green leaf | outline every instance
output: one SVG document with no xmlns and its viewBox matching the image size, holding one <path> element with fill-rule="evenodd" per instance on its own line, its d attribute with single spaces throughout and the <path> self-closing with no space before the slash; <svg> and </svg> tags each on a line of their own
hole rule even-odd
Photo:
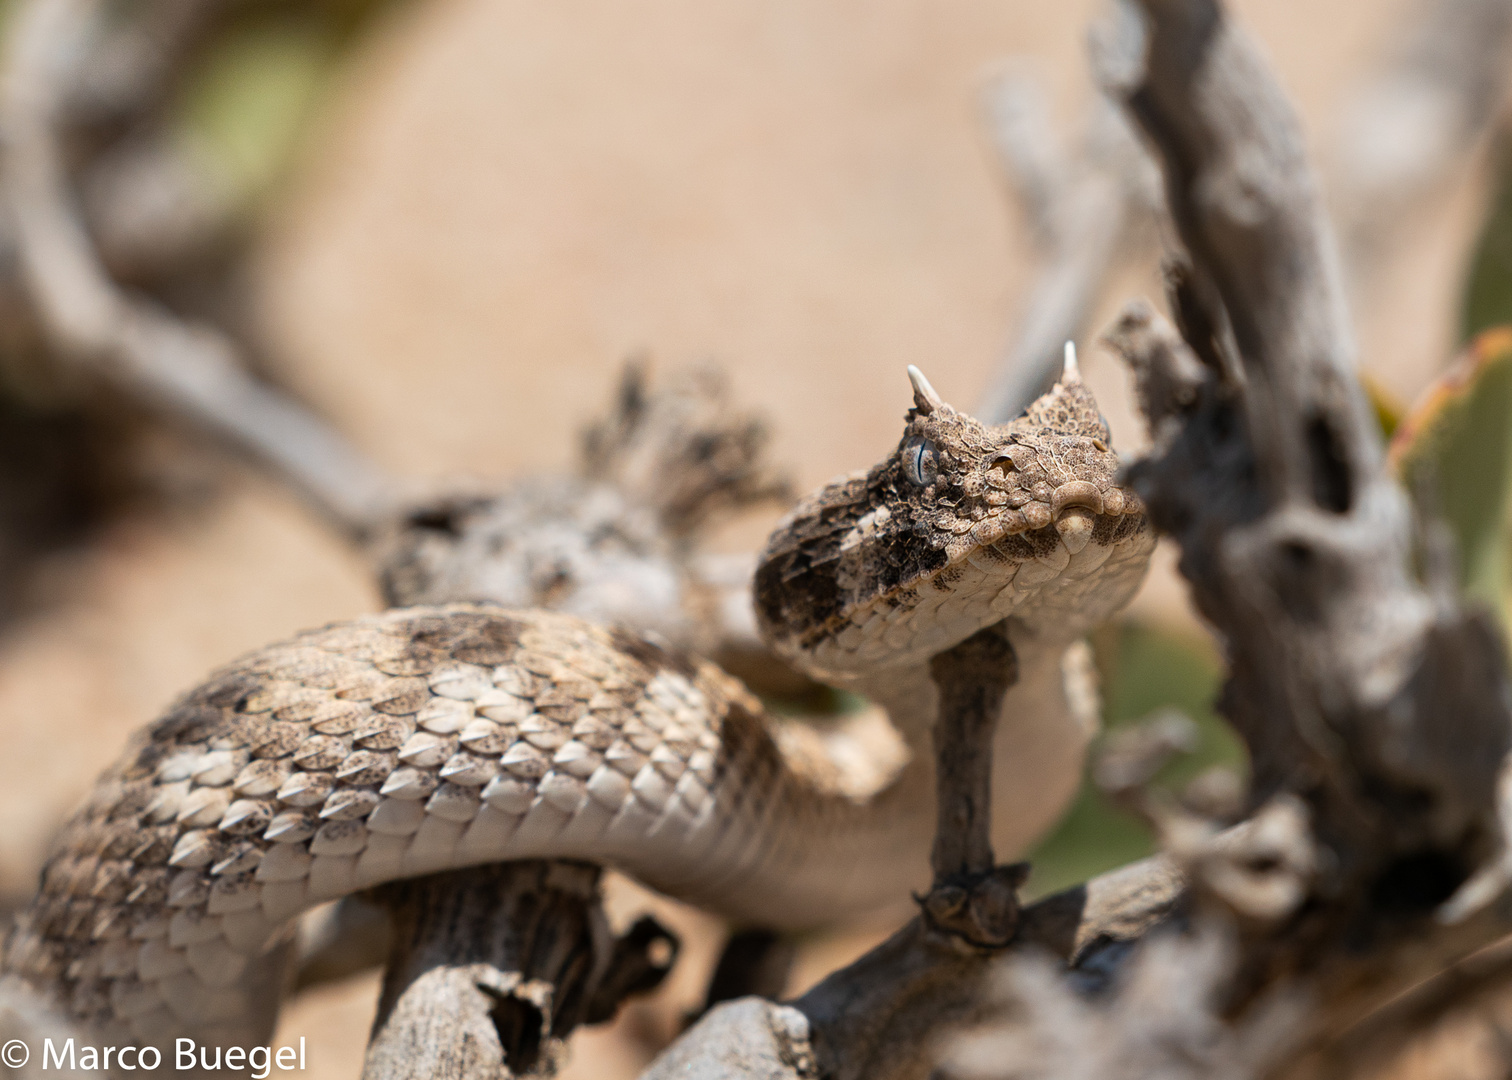
<svg viewBox="0 0 1512 1080">
<path fill-rule="evenodd" d="M 1461 316 L 1462 335 L 1465 341 L 1486 329 L 1512 323 L 1512 154 L 1504 154 L 1495 199 L 1484 222 L 1469 269 Z"/>
<path fill-rule="evenodd" d="M 1382 436 L 1387 439 L 1391 438 L 1403 419 L 1404 410 L 1396 397 L 1392 394 L 1366 371 L 1359 371 L 1358 375 Z"/>
<path fill-rule="evenodd" d="M 283 172 L 337 52 L 335 36 L 317 18 L 285 17 L 232 27 L 215 42 L 187 81 L 179 110 L 178 132 L 196 152 L 204 156 L 235 202 L 249 208 Z"/>
<path fill-rule="evenodd" d="M 1432 487 L 1433 510 L 1449 524 L 1457 540 L 1462 584 L 1467 595 L 1495 612 L 1505 623 L 1509 573 L 1507 548 L 1509 500 L 1512 495 L 1512 328 L 1482 332 L 1459 361 L 1425 393 L 1399 427 L 1391 445 L 1391 462 L 1410 491 L 1421 473 Z"/>
<path fill-rule="evenodd" d="M 1241 741 L 1212 709 L 1222 678 L 1221 666 L 1209 641 L 1195 636 L 1131 622 L 1108 629 L 1094 638 L 1103 684 L 1105 726 L 1110 730 L 1140 720 L 1163 708 L 1176 708 L 1198 723 L 1199 738 L 1196 750 L 1166 765 L 1154 785 L 1176 791 L 1209 767 L 1225 765 L 1244 777 L 1248 761 Z M 1075 802 L 1055 831 L 1029 856 L 1034 870 L 1024 892 L 1028 898 L 1045 895 L 1154 852 L 1154 841 L 1144 823 L 1111 802 L 1089 781 L 1084 781 Z"/>
</svg>

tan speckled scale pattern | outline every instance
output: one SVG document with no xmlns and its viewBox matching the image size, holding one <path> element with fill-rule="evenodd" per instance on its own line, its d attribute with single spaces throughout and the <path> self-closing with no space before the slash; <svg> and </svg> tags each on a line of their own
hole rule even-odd
<svg viewBox="0 0 1512 1080">
<path fill-rule="evenodd" d="M 1117 483 L 1119 464 L 1094 398 L 1072 368 L 1065 378 L 1008 425 L 988 426 L 918 392 L 898 450 L 870 470 L 843 477 L 800 502 L 772 534 L 755 577 L 756 610 L 764 634 L 778 651 L 821 678 L 860 685 L 881 668 L 923 661 L 986 625 L 1014 615 L 1069 640 L 1122 607 L 1142 579 L 1154 541 L 1138 496 Z M 907 450 L 927 443 L 937 476 L 923 487 L 906 475 Z"/>
<path fill-rule="evenodd" d="M 549 855 L 611 861 L 662 887 L 752 916 L 781 917 L 784 904 L 810 905 L 815 899 L 748 888 L 792 821 L 810 828 L 860 810 L 844 800 L 823 799 L 823 778 L 788 784 L 758 702 L 719 669 L 633 635 L 557 614 L 456 605 L 401 610 L 319 630 L 255 654 L 212 678 L 139 738 L 60 836 L 37 897 L 9 946 L 6 967 L 63 994 L 73 1015 L 97 1028 L 154 1043 L 186 1030 L 245 1040 L 244 1023 L 260 1014 L 243 978 L 292 916 L 314 904 L 385 881 L 470 864 Z"/>
</svg>

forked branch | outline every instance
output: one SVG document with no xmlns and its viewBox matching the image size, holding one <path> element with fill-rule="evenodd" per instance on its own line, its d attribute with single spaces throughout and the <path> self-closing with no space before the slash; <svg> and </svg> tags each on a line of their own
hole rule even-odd
<svg viewBox="0 0 1512 1080">
<path fill-rule="evenodd" d="M 1170 212 L 1185 250 L 1171 277 L 1180 340 L 1148 310 L 1131 312 L 1113 336 L 1133 366 L 1156 446 L 1130 473 L 1157 526 L 1177 538 L 1195 602 L 1223 640 L 1230 673 L 1219 705 L 1249 745 L 1253 769 L 1250 821 L 1223 838 L 1212 825 L 1174 815 L 1166 823 L 1166 845 L 1191 882 L 1191 932 L 1143 947 L 1124 966 L 1117 993 L 1093 1006 L 1023 968 L 1004 985 L 1017 1010 L 988 1038 L 999 1056 L 1012 1045 L 1017 1076 L 1117 1070 L 1128 1076 L 1258 1076 L 1283 1074 L 1389 999 L 1512 930 L 1493 898 L 1506 882 L 1484 871 L 1502 866 L 1497 778 L 1512 732 L 1504 649 L 1484 620 L 1424 587 L 1413 574 L 1414 527 L 1407 501 L 1383 468 L 1379 436 L 1353 374 L 1353 349 L 1332 242 L 1304 156 L 1299 123 L 1256 48 L 1214 0 L 1142 0 L 1142 32 L 1121 93 L 1163 163 Z M 974 1077 L 1000 1076 L 989 1057 L 967 1053 L 961 1064 Z M 1457 889 L 1488 880 L 1496 884 L 1446 905 Z"/>
</svg>

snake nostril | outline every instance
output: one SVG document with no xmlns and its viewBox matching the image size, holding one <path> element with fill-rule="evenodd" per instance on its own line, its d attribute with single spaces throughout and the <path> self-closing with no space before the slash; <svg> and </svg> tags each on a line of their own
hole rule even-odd
<svg viewBox="0 0 1512 1080">
<path fill-rule="evenodd" d="M 1022 471 L 1036 461 L 1038 455 L 1031 447 L 1015 444 L 999 449 L 988 458 L 987 465 L 989 470 L 998 470 L 1001 476 L 1006 477 Z"/>
</svg>

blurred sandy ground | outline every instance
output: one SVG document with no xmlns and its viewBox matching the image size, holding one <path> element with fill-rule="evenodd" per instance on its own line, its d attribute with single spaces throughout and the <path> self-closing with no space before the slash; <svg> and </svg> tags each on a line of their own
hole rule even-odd
<svg viewBox="0 0 1512 1080">
<path fill-rule="evenodd" d="M 1042 69 L 1063 121 L 1073 124 L 1086 97 L 1082 37 L 1095 2 L 742 0 L 416 1 L 383 22 L 344 74 L 279 205 L 256 272 L 266 324 L 291 380 L 383 464 L 417 479 L 460 472 L 492 477 L 566 465 L 579 427 L 607 401 L 612 374 L 628 354 L 646 351 L 664 366 L 714 358 L 732 370 L 739 398 L 768 412 L 775 455 L 806 486 L 875 459 L 893 442 L 908 398 L 902 368 L 918 362 L 948 399 L 970 408 L 1007 340 L 1033 265 L 1026 230 L 995 175 L 975 103 L 984 72 L 1007 55 L 1029 55 Z M 70 582 L 68 600 L 0 640 L 0 710 L 9 733 L 0 769 L 0 882 L 13 891 L 31 879 L 50 830 L 125 736 L 215 665 L 290 631 L 373 608 L 376 599 L 363 567 L 285 495 L 244 475 L 209 513 L 188 521 L 131 522 L 49 571 Z M 1449 352 L 1459 277 L 1485 181 L 1472 172 L 1418 223 L 1361 325 L 1364 361 L 1395 394 L 1408 397 Z M 1401 5 L 1334 0 L 1251 0 L 1233 5 L 1262 39 L 1321 146 L 1343 94 L 1380 49 Z M 717 938 L 711 919 L 666 908 L 686 940 L 688 958 L 663 994 L 630 1008 L 614 1027 L 581 1035 L 569 1076 L 631 1077 L 699 996 Z M 366 979 L 308 995 L 288 1009 L 279 1038 L 309 1037 L 313 1076 L 356 1077 L 377 981 Z M 1125 447 L 1139 442 L 1118 369 L 1097 349 L 1084 362 Z M 867 935 L 811 945 L 794 980 L 805 984 L 864 945 Z M 1144 601 L 1146 614 L 1176 618 L 1179 593 L 1167 580 Z M 1153 277 L 1128 274 L 1114 295 L 1155 292 Z M 759 524 L 726 542 L 755 542 Z"/>
</svg>

